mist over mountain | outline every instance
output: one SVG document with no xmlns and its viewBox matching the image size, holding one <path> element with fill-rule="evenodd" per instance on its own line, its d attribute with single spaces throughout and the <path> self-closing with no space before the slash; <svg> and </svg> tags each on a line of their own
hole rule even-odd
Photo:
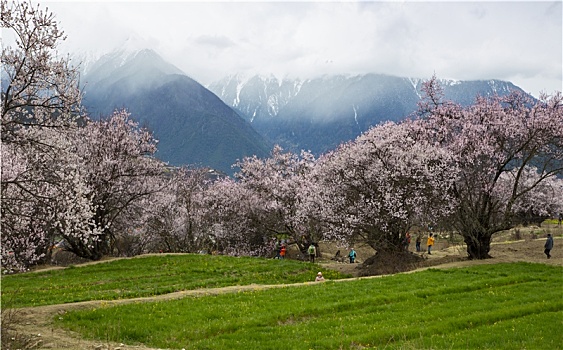
<svg viewBox="0 0 563 350">
<path fill-rule="evenodd" d="M 260 135 L 236 112 L 203 86 L 163 59 L 152 50 L 143 50 L 135 51 L 121 50 L 102 56 L 98 61 L 91 65 L 83 80 L 85 84 L 84 104 L 93 118 L 110 115 L 116 108 L 125 108 L 132 114 L 132 118 L 151 130 L 159 142 L 156 156 L 172 165 L 187 165 L 208 166 L 228 173 L 232 172 L 231 165 L 246 156 L 256 155 L 265 156 L 269 152 L 270 144 Z"/>
<path fill-rule="evenodd" d="M 333 149 L 341 143 L 351 140 L 370 128 L 384 121 L 400 121 L 417 110 L 417 103 L 420 99 L 423 80 L 378 74 L 367 74 L 354 76 L 334 75 L 305 80 L 278 79 L 273 76 L 266 77 L 256 76 L 246 79 L 238 75 L 229 76 L 211 84 L 207 87 L 228 104 L 241 113 L 260 133 L 289 150 L 298 151 L 305 149 L 317 154 Z M 464 105 L 471 104 L 477 95 L 487 96 L 497 93 L 502 96 L 513 90 L 522 90 L 511 83 L 497 80 L 481 81 L 461 81 L 441 80 L 446 98 Z"/>
<path fill-rule="evenodd" d="M 313 79 L 279 79 L 274 76 L 254 76 L 249 78 L 233 75 L 211 84 L 206 88 L 163 59 L 153 50 L 131 50 L 124 48 L 105 55 L 87 65 L 88 69 L 83 79 L 85 95 L 84 104 L 93 118 L 111 114 L 117 108 L 126 108 L 141 125 L 150 129 L 159 141 L 157 156 L 172 165 L 187 165 L 208 166 L 230 174 L 232 164 L 246 156 L 266 157 L 274 143 L 280 144 L 284 149 L 296 152 L 305 149 L 318 155 L 335 148 L 340 144 L 354 139 L 371 127 L 385 121 L 400 121 L 417 110 L 417 103 L 421 97 L 422 80 L 378 74 L 324 76 Z M 511 83 L 497 80 L 481 81 L 462 81 L 442 80 L 445 97 L 465 105 L 471 104 L 477 95 L 487 96 L 496 93 L 501 95 L 520 89 Z"/>
</svg>

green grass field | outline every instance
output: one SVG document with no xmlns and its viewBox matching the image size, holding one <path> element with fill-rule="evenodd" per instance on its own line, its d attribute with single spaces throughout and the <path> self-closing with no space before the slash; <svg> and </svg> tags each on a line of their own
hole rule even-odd
<svg viewBox="0 0 563 350">
<path fill-rule="evenodd" d="M 203 297 L 190 297 L 175 301 L 134 304 L 69 313 L 56 322 L 88 338 L 105 339 L 132 344 L 141 343 L 152 347 L 178 349 L 273 349 L 277 348 L 298 349 L 380 348 L 391 349 L 560 349 L 563 343 L 563 335 L 560 331 L 563 320 L 563 272 L 561 268 L 535 264 L 511 264 L 491 265 L 449 270 L 430 270 L 417 273 L 345 282 L 329 282 L 299 287 L 247 292 Z"/>
<path fill-rule="evenodd" d="M 154 296 L 178 291 L 239 285 L 260 284 L 283 284 L 308 281 L 312 281 L 319 270 L 318 265 L 289 260 L 280 260 L 246 257 L 234 257 L 187 254 L 185 255 L 167 255 L 147 256 L 129 259 L 114 260 L 93 265 L 12 275 L 2 276 L 2 304 L 14 307 L 34 306 L 67 303 L 92 300 L 110 300 Z M 337 272 L 320 269 L 329 278 L 334 279 L 350 277 Z"/>
<path fill-rule="evenodd" d="M 321 283 L 307 283 L 291 287 L 182 298 L 178 300 L 134 303 L 112 306 L 102 301 L 93 309 L 74 311 L 54 317 L 55 327 L 62 327 L 76 332 L 85 338 L 165 349 L 468 349 L 563 349 L 563 268 L 541 264 L 513 263 L 450 269 L 432 269 L 415 273 L 349 281 L 332 280 Z M 82 279 L 86 291 L 102 283 L 104 292 L 84 292 L 80 299 L 112 299 L 109 292 L 118 285 L 124 295 L 144 293 L 151 295 L 185 287 L 204 288 L 253 283 L 267 284 L 311 281 L 318 267 L 309 263 L 248 258 L 208 257 L 181 255 L 132 259 L 55 271 L 6 276 L 2 280 L 2 299 L 7 279 L 10 291 L 23 290 L 21 305 L 68 302 L 78 298 L 68 296 L 64 286 L 69 285 L 76 290 Z M 342 277 L 332 272 L 324 271 L 326 276 Z M 137 277 L 142 287 L 134 287 L 134 281 Z M 44 292 L 40 285 L 54 287 Z"/>
</svg>

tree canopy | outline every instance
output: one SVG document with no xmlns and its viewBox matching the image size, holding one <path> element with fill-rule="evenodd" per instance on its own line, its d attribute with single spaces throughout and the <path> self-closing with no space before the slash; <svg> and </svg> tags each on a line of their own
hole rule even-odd
<svg viewBox="0 0 563 350">
<path fill-rule="evenodd" d="M 563 212 L 563 98 L 560 91 L 536 100 L 518 91 L 505 96 L 476 97 L 475 103 L 466 107 L 444 100 L 436 77 L 425 83 L 419 111 L 402 122 L 377 125 L 356 138 L 315 159 L 310 152 L 290 153 L 275 145 L 269 157 L 246 157 L 233 166 L 240 168 L 234 178 L 215 176 L 207 169 L 168 167 L 154 157 L 158 144 L 150 132 L 139 127 L 127 111 L 119 110 L 94 122 L 82 108 L 77 69 L 56 53 L 57 44 L 65 38 L 53 16 L 28 2 L 1 1 L 1 25 L 16 35 L 16 46 L 2 48 L 2 98 L 1 251 L 4 270 L 19 271 L 48 260 L 53 246 L 63 240 L 64 248 L 82 257 L 95 260 L 111 254 L 132 255 L 150 251 L 192 252 L 209 251 L 237 255 L 269 255 L 273 240 L 286 239 L 304 252 L 310 243 L 325 240 L 340 240 L 346 245 L 362 240 L 377 250 L 399 251 L 403 237 L 415 225 L 424 226 L 444 222 L 463 237 L 469 258 L 488 259 L 492 236 L 497 232 Z"/>
<path fill-rule="evenodd" d="M 421 122 L 426 130 L 426 138 L 456 155 L 456 163 L 461 171 L 452 193 L 457 202 L 451 223 L 463 237 L 470 257 L 480 259 L 489 257 L 490 241 L 494 233 L 511 228 L 518 223 L 517 216 L 522 207 L 528 206 L 525 202 L 534 198 L 536 192 L 546 190 L 541 184 L 563 174 L 563 108 L 561 91 L 551 96 L 543 95 L 537 101 L 517 91 L 505 96 L 477 97 L 475 104 L 465 108 L 450 101 L 443 101 L 437 80 L 433 78 L 425 84 L 426 99 L 421 104 Z"/>
</svg>

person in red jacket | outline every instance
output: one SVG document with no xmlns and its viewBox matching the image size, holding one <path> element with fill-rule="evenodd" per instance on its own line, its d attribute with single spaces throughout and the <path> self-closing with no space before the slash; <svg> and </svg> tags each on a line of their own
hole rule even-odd
<svg viewBox="0 0 563 350">
<path fill-rule="evenodd" d="M 411 241 L 411 236 L 409 232 L 407 232 L 403 240 L 403 247 L 406 252 L 407 250 L 408 252 Z"/>
<path fill-rule="evenodd" d="M 286 248 L 285 244 L 283 244 L 280 251 L 280 255 L 281 259 L 285 259 L 286 252 Z"/>
</svg>

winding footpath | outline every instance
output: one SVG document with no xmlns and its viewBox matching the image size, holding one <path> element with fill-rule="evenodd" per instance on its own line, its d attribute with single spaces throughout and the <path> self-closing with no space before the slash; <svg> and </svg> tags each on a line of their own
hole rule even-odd
<svg viewBox="0 0 563 350">
<path fill-rule="evenodd" d="M 16 323 L 15 327 L 18 334 L 29 336 L 33 349 L 70 350 L 86 349 L 97 350 L 158 350 L 152 348 L 107 342 L 93 341 L 81 339 L 79 335 L 66 330 L 54 327 L 52 323 L 53 318 L 71 311 L 134 303 L 164 301 L 180 299 L 186 297 L 196 297 L 232 293 L 280 288 L 300 287 L 324 282 L 305 282 L 301 283 L 266 285 L 260 285 L 256 284 L 206 289 L 188 290 L 155 296 L 138 298 L 100 301 L 100 300 L 61 304 L 22 308 L 15 310 Z M 539 254 L 529 256 L 526 252 L 539 250 L 544 242 L 536 239 L 535 241 L 522 241 L 496 244 L 492 250 L 494 259 L 475 261 L 466 260 L 447 263 L 412 270 L 404 273 L 413 273 L 432 268 L 453 268 L 484 264 L 520 261 L 539 262 L 563 266 L 563 254 L 559 253 L 551 259 L 547 260 Z M 356 277 L 330 281 L 339 283 L 361 279 L 381 278 L 385 276 L 377 276 Z M 337 266 L 333 262 L 327 263 L 321 263 L 324 267 L 329 268 Z M 441 254 L 431 258 L 435 259 L 439 256 L 447 256 L 452 253 L 444 250 Z"/>
</svg>

